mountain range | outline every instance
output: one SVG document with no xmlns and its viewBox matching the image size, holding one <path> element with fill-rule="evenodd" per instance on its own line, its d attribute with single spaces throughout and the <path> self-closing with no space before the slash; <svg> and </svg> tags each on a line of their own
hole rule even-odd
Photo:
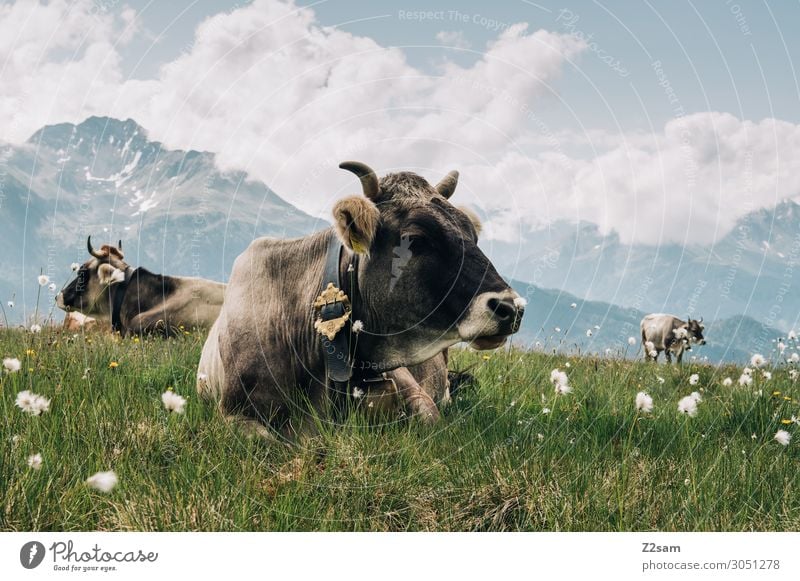
<svg viewBox="0 0 800 581">
<path fill-rule="evenodd" d="M 305 214 L 265 185 L 241 171 L 221 171 L 212 152 L 172 150 L 148 139 L 146 131 L 132 120 L 92 117 L 79 124 L 66 123 L 42 127 L 24 145 L 0 145 L 0 245 L 0 296 L 4 304 L 14 296 L 15 307 L 6 311 L 16 323 L 34 311 L 39 293 L 39 313 L 51 310 L 55 291 L 39 287 L 35 277 L 43 271 L 60 287 L 71 279 L 70 263 L 86 261 L 86 235 L 91 234 L 96 245 L 122 239 L 127 262 L 158 272 L 226 280 L 233 261 L 255 236 L 300 237 L 330 225 L 325 221 Z M 628 346 L 627 337 L 639 338 L 638 323 L 645 312 L 666 310 L 705 315 L 709 345 L 692 353 L 713 361 L 744 361 L 752 351 L 770 352 L 773 339 L 792 326 L 800 305 L 800 293 L 784 293 L 778 315 L 769 320 L 787 265 L 795 259 L 800 207 L 787 201 L 775 212 L 754 212 L 714 248 L 670 246 L 657 248 L 622 244 L 614 233 L 603 236 L 593 224 L 556 223 L 546 229 L 528 232 L 521 243 L 482 242 L 500 272 L 514 276 L 509 283 L 529 301 L 523 326 L 514 343 L 545 349 L 634 356 L 640 348 Z"/>
<path fill-rule="evenodd" d="M 494 243 L 489 253 L 499 270 L 542 287 L 562 289 L 585 299 L 635 307 L 648 312 L 672 312 L 679 316 L 712 320 L 739 315 L 747 315 L 786 332 L 797 325 L 800 312 L 800 281 L 795 272 L 800 256 L 800 205 L 787 199 L 773 209 L 761 209 L 747 214 L 737 222 L 732 231 L 712 245 L 670 245 L 654 246 L 622 243 L 615 231 L 603 236 L 596 225 L 589 223 L 556 222 L 548 227 L 528 232 L 517 243 Z"/>
</svg>

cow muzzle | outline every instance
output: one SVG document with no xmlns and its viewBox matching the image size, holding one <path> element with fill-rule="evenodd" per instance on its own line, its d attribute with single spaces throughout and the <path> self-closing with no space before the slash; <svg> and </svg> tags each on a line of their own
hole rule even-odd
<svg viewBox="0 0 800 581">
<path fill-rule="evenodd" d="M 475 348 L 480 350 L 497 348 L 503 344 L 509 336 L 517 332 L 520 328 L 524 311 L 524 300 L 515 292 L 509 289 L 501 292 L 489 292 L 478 295 L 472 302 L 465 318 L 458 326 L 459 334 L 462 340 L 467 341 Z"/>
</svg>

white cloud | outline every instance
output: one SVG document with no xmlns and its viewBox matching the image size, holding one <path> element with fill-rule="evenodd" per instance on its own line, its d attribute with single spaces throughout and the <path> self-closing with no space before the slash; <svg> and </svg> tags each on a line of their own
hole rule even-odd
<svg viewBox="0 0 800 581">
<path fill-rule="evenodd" d="M 465 49 L 470 47 L 471 45 L 464 35 L 464 31 L 448 31 L 442 30 L 436 34 L 436 40 L 444 46 L 452 48 Z"/>
<path fill-rule="evenodd" d="M 525 215 L 525 224 L 544 225 L 556 219 L 583 220 L 598 223 L 605 234 L 616 229 L 622 240 L 656 244 L 669 242 L 708 243 L 719 239 L 730 231 L 737 219 L 757 208 L 772 207 L 783 199 L 796 197 L 800 191 L 800 125 L 769 119 L 758 122 L 742 121 L 727 113 L 707 112 L 669 121 L 660 132 L 653 135 L 620 135 L 598 140 L 602 149 L 591 159 L 579 159 L 551 152 L 528 154 L 513 153 L 504 155 L 500 163 L 483 175 L 486 185 L 505 181 L 505 191 L 519 193 L 513 200 L 520 206 L 505 213 L 506 219 L 491 225 L 502 233 L 519 226 L 517 215 Z"/>
<path fill-rule="evenodd" d="M 623 239 L 652 243 L 679 241 L 705 242 L 723 235 L 743 213 L 797 194 L 800 177 L 800 129 L 794 124 L 771 120 L 754 123 L 723 113 L 699 113 L 668 122 L 657 134 L 561 131 L 549 127 L 540 103 L 555 94 L 554 83 L 587 46 L 579 38 L 515 24 L 504 30 L 476 62 L 466 67 L 445 59 L 433 75 L 413 67 L 401 50 L 318 23 L 312 10 L 277 0 L 259 0 L 231 12 L 214 15 L 200 23 L 190 49 L 161 67 L 157 78 L 145 80 L 123 78 L 118 45 L 130 41 L 138 26 L 135 12 L 127 7 L 117 16 L 98 13 L 91 2 L 55 0 L 42 7 L 38 2 L 20 0 L 0 7 L 0 77 L 0 137 L 19 142 L 46 123 L 81 120 L 92 114 L 135 119 L 167 146 L 217 151 L 221 166 L 245 170 L 309 213 L 324 214 L 336 198 L 358 188 L 353 178 L 336 167 L 342 159 L 361 159 L 382 172 L 403 168 L 414 169 L 434 181 L 454 167 L 461 171 L 460 202 L 478 205 L 489 214 L 488 237 L 512 238 L 518 230 L 560 219 L 585 219 L 618 231 Z M 458 38 L 443 30 L 436 38 L 451 46 Z"/>
</svg>

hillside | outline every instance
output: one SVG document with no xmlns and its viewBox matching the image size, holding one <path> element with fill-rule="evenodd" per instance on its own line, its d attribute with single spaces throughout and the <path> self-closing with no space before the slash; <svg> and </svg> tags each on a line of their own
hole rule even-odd
<svg viewBox="0 0 800 581">
<path fill-rule="evenodd" d="M 565 292 L 540 288 L 517 281 L 511 281 L 512 287 L 522 296 L 527 298 L 528 304 L 520 333 L 512 339 L 514 344 L 528 348 L 607 356 L 641 358 L 640 321 L 646 313 L 638 309 L 624 308 L 599 301 L 585 301 Z M 743 364 L 756 352 L 766 355 L 774 353 L 776 339 L 785 334 L 750 317 L 734 316 L 723 319 L 704 321 L 707 345 L 696 347 L 685 356 L 685 361 L 699 360 L 711 363 L 732 362 Z M 628 344 L 629 336 L 636 340 L 635 347 Z"/>
<path fill-rule="evenodd" d="M 455 350 L 450 367 L 471 369 L 479 383 L 463 387 L 435 426 L 427 427 L 397 416 L 371 420 L 356 406 L 342 426 L 320 421 L 320 435 L 291 446 L 246 438 L 220 416 L 216 404 L 199 400 L 194 390 L 196 366 L 204 336 L 192 334 L 175 339 L 119 340 L 103 334 L 81 335 L 0 331 L 0 357 L 19 357 L 23 369 L 0 376 L 0 431 L 6 440 L 0 448 L 0 488 L 4 493 L 0 530 L 227 531 L 624 531 L 636 530 L 745 531 L 796 531 L 800 526 L 800 506 L 796 415 L 800 393 L 785 366 L 772 367 L 769 381 L 756 370 L 751 387 L 723 386 L 724 377 L 739 378 L 740 368 L 702 365 L 658 366 L 609 358 L 579 357 L 515 351 L 480 353 Z M 38 416 L 27 415 L 14 403 L 18 393 L 26 388 L 50 400 L 49 410 Z M 88 488 L 84 481 L 95 472 L 114 470 L 120 483 L 106 494 Z M 162 393 L 170 390 L 188 399 L 184 414 L 169 413 L 162 404 Z M 548 379 L 554 367 L 566 370 L 571 391 L 559 396 Z M 691 416 L 678 412 L 678 402 L 695 390 L 703 398 Z M 651 395 L 653 411 L 637 411 L 634 404 L 639 389 Z M 779 429 L 796 436 L 785 448 L 773 438 Z M 41 454 L 39 469 L 28 467 L 29 456 Z"/>
</svg>

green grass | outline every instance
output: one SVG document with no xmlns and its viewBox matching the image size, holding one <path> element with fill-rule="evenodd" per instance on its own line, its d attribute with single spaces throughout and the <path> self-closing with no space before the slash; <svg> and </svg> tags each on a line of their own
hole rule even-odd
<svg viewBox="0 0 800 581">
<path fill-rule="evenodd" d="M 740 369 L 692 365 L 679 367 L 509 351 L 483 355 L 455 350 L 450 367 L 463 368 L 473 364 L 480 384 L 461 393 L 433 429 L 409 420 L 371 427 L 360 414 L 292 448 L 244 438 L 221 419 L 213 404 L 198 400 L 193 384 L 203 337 L 193 334 L 176 339 L 123 340 L 99 334 L 78 336 L 47 330 L 38 336 L 15 331 L 0 332 L 0 357 L 19 357 L 24 369 L 0 378 L 0 488 L 3 492 L 0 530 L 581 530 L 799 530 L 798 441 L 784 448 L 772 439 L 778 428 L 794 433 L 795 425 L 782 425 L 780 420 L 800 414 L 796 401 L 800 394 L 785 368 L 776 368 L 769 383 L 759 376 L 750 388 L 721 386 L 724 376 L 739 377 Z M 52 399 L 50 411 L 35 418 L 15 407 L 16 394 L 26 388 Z M 120 484 L 108 495 L 89 489 L 83 482 L 96 471 L 114 469 Z M 159 395 L 170 387 L 189 400 L 185 415 L 168 415 Z M 700 387 L 704 398 L 694 419 L 677 414 L 677 400 Z M 548 378 L 554 366 L 567 370 L 574 392 L 556 398 Z M 637 416 L 632 401 L 641 388 L 655 398 L 654 414 Z M 27 456 L 40 452 L 45 460 L 39 471 L 27 467 Z M 700 384 L 689 386 L 689 374 L 700 373 Z"/>
</svg>

